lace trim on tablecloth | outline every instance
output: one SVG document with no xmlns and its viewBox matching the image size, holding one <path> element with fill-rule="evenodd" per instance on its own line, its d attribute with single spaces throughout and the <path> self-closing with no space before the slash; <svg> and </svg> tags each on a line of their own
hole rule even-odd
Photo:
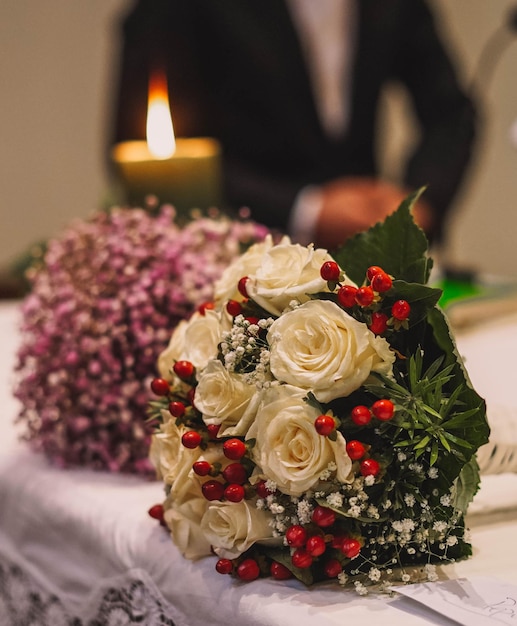
<svg viewBox="0 0 517 626">
<path fill-rule="evenodd" d="M 88 615 L 77 615 L 67 607 L 62 599 L 47 590 L 18 565 L 3 557 L 0 561 L 0 625 L 5 626 L 124 626 L 128 625 L 151 626 L 175 626 L 175 622 L 170 618 L 171 608 L 169 604 L 156 589 L 152 589 L 145 577 L 134 570 L 114 580 L 108 580 L 96 592 L 97 601 L 91 603 L 87 609 Z"/>
</svg>

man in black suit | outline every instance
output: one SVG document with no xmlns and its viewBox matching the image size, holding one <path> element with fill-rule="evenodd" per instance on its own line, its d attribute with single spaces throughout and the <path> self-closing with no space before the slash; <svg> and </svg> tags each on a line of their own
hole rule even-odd
<svg viewBox="0 0 517 626">
<path fill-rule="evenodd" d="M 342 26 L 348 63 L 339 67 L 346 77 L 341 83 L 347 112 L 334 129 L 326 128 L 316 97 L 319 93 L 307 64 L 308 54 L 293 7 L 297 0 L 138 0 L 124 22 L 122 63 L 116 108 L 115 141 L 145 137 L 148 73 L 158 66 L 166 67 L 176 136 L 213 136 L 222 141 L 226 198 L 231 207 L 250 206 L 254 218 L 280 230 L 290 230 L 330 248 L 391 212 L 408 190 L 429 185 L 417 217 L 432 238 L 440 241 L 446 216 L 471 155 L 475 117 L 472 103 L 461 90 L 451 63 L 439 39 L 432 16 L 424 0 L 349 0 L 345 23 L 343 12 L 335 25 Z M 420 127 L 420 139 L 406 165 L 403 189 L 377 179 L 378 169 L 375 158 L 376 118 L 381 91 L 387 81 L 400 81 L 408 89 Z M 299 202 L 305 203 L 305 220 L 310 232 L 297 228 L 292 211 Z M 313 6 L 324 7 L 320 0 L 309 0 Z"/>
</svg>

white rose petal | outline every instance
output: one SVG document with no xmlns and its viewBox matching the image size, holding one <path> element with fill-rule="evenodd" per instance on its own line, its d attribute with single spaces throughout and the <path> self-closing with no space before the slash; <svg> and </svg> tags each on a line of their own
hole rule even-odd
<svg viewBox="0 0 517 626">
<path fill-rule="evenodd" d="M 202 520 L 210 503 L 202 494 L 202 484 L 212 477 L 199 477 L 192 471 L 192 463 L 196 460 L 206 460 L 211 464 L 220 463 L 223 468 L 231 462 L 223 456 L 222 445 L 215 445 L 210 447 L 202 453 L 196 448 L 196 456 L 191 459 L 185 457 L 178 464 L 177 475 L 172 483 L 169 495 L 164 505 L 164 519 L 175 543 L 186 558 L 195 559 L 211 554 L 210 543 L 201 529 Z"/>
<path fill-rule="evenodd" d="M 349 482 L 353 477 L 351 473 L 352 463 L 346 451 L 346 443 L 341 433 L 337 433 L 337 440 L 333 441 L 318 434 L 313 423 L 320 412 L 303 400 L 306 394 L 305 390 L 287 385 L 278 385 L 265 391 L 254 422 L 248 432 L 247 438 L 253 438 L 257 440 L 251 452 L 254 461 L 258 466 L 257 473 L 261 472 L 276 483 L 281 491 L 291 496 L 300 496 L 315 485 L 323 471 L 327 469 L 330 463 L 335 463 L 337 468 L 337 478 L 342 482 Z"/>
<path fill-rule="evenodd" d="M 271 248 L 264 256 L 261 264 L 254 275 L 250 275 L 250 279 L 247 289 L 249 296 L 267 311 L 275 315 L 279 315 L 295 300 L 301 303 L 309 300 L 311 294 L 327 290 L 327 282 L 321 278 L 320 271 L 322 263 L 333 260 L 325 249 L 316 249 L 312 246 L 305 247 L 298 244 L 283 243 Z"/>
<path fill-rule="evenodd" d="M 243 375 L 228 372 L 222 363 L 218 360 L 211 360 L 200 375 L 196 390 L 196 408 L 202 412 L 205 423 L 222 425 L 218 436 L 244 436 L 255 416 L 259 395 L 254 385 L 248 383 Z"/>
<path fill-rule="evenodd" d="M 168 347 L 158 357 L 158 369 L 162 377 L 170 380 L 172 376 L 172 368 L 176 360 L 186 360 L 192 362 L 197 369 L 204 367 L 209 360 L 217 356 L 218 346 L 221 340 L 223 331 L 228 330 L 232 325 L 226 313 L 208 309 L 204 315 L 197 312 L 193 314 L 189 320 L 180 322 L 172 334 Z"/>
<path fill-rule="evenodd" d="M 165 483 L 170 485 L 177 477 L 181 467 L 186 466 L 190 468 L 200 455 L 200 449 L 191 450 L 184 447 L 181 442 L 181 437 L 188 429 L 184 426 L 177 427 L 174 420 L 170 418 L 170 413 L 163 411 L 164 418 L 164 422 L 152 436 L 149 456 L 152 463 L 156 469 L 158 478 L 161 478 Z"/>
<path fill-rule="evenodd" d="M 200 525 L 209 503 L 202 494 L 199 482 L 191 471 L 190 473 L 182 476 L 181 482 L 177 482 L 174 494 L 170 494 L 164 505 L 164 519 L 171 533 L 172 539 L 184 556 L 189 559 L 197 559 L 211 554 L 210 543 L 201 530 Z"/>
<path fill-rule="evenodd" d="M 387 341 L 371 332 L 365 324 L 357 321 L 332 301 L 324 300 L 313 300 L 283 315 L 272 324 L 267 336 L 270 347 L 270 366 L 272 374 L 279 380 L 312 391 L 317 399 L 322 402 L 328 402 L 336 398 L 346 396 L 360 387 L 372 372 L 390 375 L 395 357 Z"/>
<path fill-rule="evenodd" d="M 201 530 L 205 537 L 211 544 L 217 555 L 223 558 L 235 558 L 251 547 L 254 543 L 267 540 L 272 538 L 272 529 L 270 525 L 271 515 L 265 511 L 256 508 L 255 503 L 243 499 L 240 503 L 222 502 L 212 502 L 207 509 L 201 523 Z"/>
<path fill-rule="evenodd" d="M 215 284 L 215 298 L 216 304 L 220 306 L 230 299 L 242 300 L 243 296 L 238 292 L 237 287 L 239 281 L 242 277 L 253 275 L 261 265 L 264 256 L 273 246 L 273 239 L 269 233 L 264 240 L 251 246 L 246 252 L 232 262 L 224 271 L 221 277 Z M 282 241 L 288 242 L 290 240 L 286 237 Z"/>
</svg>

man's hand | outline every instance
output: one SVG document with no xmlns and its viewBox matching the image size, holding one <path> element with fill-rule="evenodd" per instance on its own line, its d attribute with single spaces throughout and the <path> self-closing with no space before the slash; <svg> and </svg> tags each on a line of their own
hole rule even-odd
<svg viewBox="0 0 517 626">
<path fill-rule="evenodd" d="M 330 182 L 321 187 L 323 202 L 315 232 L 316 245 L 329 249 L 333 249 L 344 243 L 349 237 L 367 229 L 374 224 L 385 219 L 388 215 L 395 211 L 401 203 L 407 196 L 409 192 L 393 184 L 372 178 L 344 177 Z M 425 201 L 419 200 L 414 209 L 415 222 L 425 231 L 429 231 L 432 226 L 433 217 L 431 208 Z"/>
</svg>

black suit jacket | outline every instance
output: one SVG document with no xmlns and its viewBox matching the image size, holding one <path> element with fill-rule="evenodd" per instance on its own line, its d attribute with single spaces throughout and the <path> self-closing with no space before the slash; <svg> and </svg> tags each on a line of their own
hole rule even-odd
<svg viewBox="0 0 517 626">
<path fill-rule="evenodd" d="M 404 182 L 412 189 L 428 184 L 426 195 L 438 215 L 437 238 L 441 233 L 443 222 L 469 159 L 474 135 L 474 110 L 471 102 L 460 89 L 454 70 L 438 37 L 432 15 L 423 0 L 357 0 L 358 26 L 352 77 L 351 116 L 346 134 L 338 140 L 327 137 L 319 120 L 300 44 L 284 0 L 140 0 L 124 21 L 121 72 L 116 108 L 114 141 L 145 137 L 147 82 L 150 69 L 160 65 L 166 68 L 176 136 L 215 136 L 223 144 L 226 197 L 231 207 L 250 206 L 255 218 L 271 226 L 285 229 L 295 195 L 306 184 L 317 184 L 345 175 L 377 175 L 375 149 L 377 112 L 381 90 L 388 81 L 399 81 L 407 87 L 421 128 L 421 138 L 407 164 Z"/>
</svg>

